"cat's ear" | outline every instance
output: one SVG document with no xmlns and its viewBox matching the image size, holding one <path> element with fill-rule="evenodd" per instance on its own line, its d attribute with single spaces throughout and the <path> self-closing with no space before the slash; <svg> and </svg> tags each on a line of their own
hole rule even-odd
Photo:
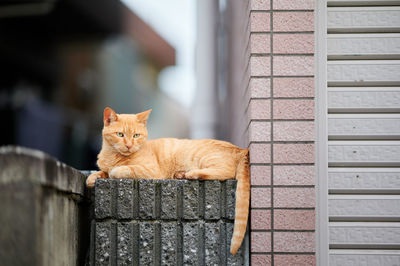
<svg viewBox="0 0 400 266">
<path fill-rule="evenodd" d="M 118 117 L 116 113 L 111 108 L 107 107 L 104 110 L 104 125 L 107 126 L 114 122 L 118 120 Z"/>
<path fill-rule="evenodd" d="M 151 109 L 149 110 L 148 110 L 144 112 L 136 114 L 136 115 L 138 122 L 143 124 L 146 125 L 147 121 L 151 111 L 153 110 Z"/>
</svg>

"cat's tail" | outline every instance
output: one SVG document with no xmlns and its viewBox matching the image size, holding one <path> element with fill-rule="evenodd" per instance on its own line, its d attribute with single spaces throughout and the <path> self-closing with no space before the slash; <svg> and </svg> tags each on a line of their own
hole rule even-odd
<svg viewBox="0 0 400 266">
<path fill-rule="evenodd" d="M 235 216 L 234 228 L 232 237 L 231 242 L 231 246 L 230 251 L 234 256 L 240 247 L 244 238 L 246 231 L 248 217 L 249 211 L 250 189 L 250 183 L 249 160 L 249 151 L 246 149 L 241 150 L 242 154 L 242 158 L 237 166 L 236 175 L 237 184 L 236 191 Z"/>
</svg>

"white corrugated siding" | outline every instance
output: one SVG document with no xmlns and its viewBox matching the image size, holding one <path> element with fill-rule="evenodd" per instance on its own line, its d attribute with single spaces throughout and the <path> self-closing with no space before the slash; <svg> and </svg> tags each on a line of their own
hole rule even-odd
<svg viewBox="0 0 400 266">
<path fill-rule="evenodd" d="M 336 0 L 328 1 L 327 17 L 328 37 L 327 43 L 328 133 L 328 178 L 329 250 L 329 265 L 400 265 L 400 1 Z"/>
</svg>

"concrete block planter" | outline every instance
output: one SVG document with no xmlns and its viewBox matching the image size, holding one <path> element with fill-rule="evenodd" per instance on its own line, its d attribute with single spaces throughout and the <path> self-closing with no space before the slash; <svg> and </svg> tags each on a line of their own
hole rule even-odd
<svg viewBox="0 0 400 266">
<path fill-rule="evenodd" d="M 94 218 L 92 222 L 91 265 L 244 265 L 244 258 L 243 245 L 236 256 L 232 256 L 229 251 L 233 228 L 236 180 L 229 180 L 224 182 L 216 181 L 158 180 L 107 179 L 98 179 L 95 186 Z"/>
</svg>

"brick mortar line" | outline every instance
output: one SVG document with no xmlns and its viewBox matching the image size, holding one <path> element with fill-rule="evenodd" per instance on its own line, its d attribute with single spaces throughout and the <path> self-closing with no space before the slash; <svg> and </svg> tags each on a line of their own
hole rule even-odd
<svg viewBox="0 0 400 266">
<path fill-rule="evenodd" d="M 312 31 L 277 31 L 272 33 L 273 34 L 282 34 L 280 35 L 289 34 L 300 34 L 298 35 L 305 34 L 313 34 L 316 32 Z M 251 31 L 250 34 L 271 34 L 271 32 L 269 31 Z"/>
<path fill-rule="evenodd" d="M 292 97 L 251 97 L 250 96 L 249 101 L 247 105 L 249 105 L 252 99 L 253 100 L 270 100 L 271 98 L 275 100 L 315 100 L 315 98 L 313 97 L 296 97 L 298 98 Z"/>
<path fill-rule="evenodd" d="M 269 31 L 250 31 L 250 35 L 254 33 L 255 34 L 268 34 L 271 32 Z"/>
<path fill-rule="evenodd" d="M 252 35 L 268 35 L 271 33 L 268 31 L 264 32 L 262 31 L 259 32 L 255 31 L 251 31 L 250 33 L 250 37 Z"/>
<path fill-rule="evenodd" d="M 314 53 L 271 53 L 250 53 L 251 56 L 258 57 L 268 57 L 272 55 L 278 56 L 289 57 L 303 56 L 306 57 L 314 57 Z M 340 58 L 339 60 L 341 60 Z"/>
<path fill-rule="evenodd" d="M 270 140 L 272 141 L 250 141 L 250 144 L 315 144 L 315 141 L 274 141 Z"/>
<path fill-rule="evenodd" d="M 315 97 L 271 97 L 275 100 L 315 100 Z"/>
<path fill-rule="evenodd" d="M 251 141 L 249 144 L 249 145 L 254 144 L 292 144 L 313 144 L 317 143 L 315 141 L 307 140 L 300 140 L 296 141 L 292 140 L 266 140 L 264 141 Z M 272 121 L 254 121 L 256 122 L 273 123 Z M 278 123 L 281 121 L 273 121 Z M 306 122 L 313 122 L 311 121 L 305 121 Z M 298 121 L 293 121 L 294 122 L 300 122 Z M 279 163 L 277 164 L 281 164 L 283 163 Z M 310 163 L 306 163 L 304 164 L 308 164 Z M 289 122 L 293 122 L 291 121 L 289 121 Z M 301 122 L 305 122 L 303 121 L 301 121 Z M 336 140 L 335 138 L 334 140 Z M 286 164 L 285 162 L 284 164 Z"/>
<path fill-rule="evenodd" d="M 262 99 L 270 100 L 272 98 L 274 100 L 300 100 L 298 101 L 303 100 L 315 100 L 315 97 L 266 97 L 264 98 L 250 98 L 250 100 L 264 100 Z"/>
<path fill-rule="evenodd" d="M 316 32 L 312 31 L 297 31 L 299 32 L 291 31 L 275 31 L 277 32 L 270 33 L 270 31 L 251 31 L 250 34 L 268 34 L 273 35 L 278 34 L 282 35 L 287 34 L 296 34 L 300 35 L 302 34 L 304 35 L 313 34 Z M 338 32 L 333 32 L 335 33 L 330 33 L 333 34 Z"/>
<path fill-rule="evenodd" d="M 315 122 L 315 120 L 313 119 L 250 119 L 250 121 L 248 125 L 249 127 L 251 122 Z"/>
<path fill-rule="evenodd" d="M 277 13 L 282 13 L 286 12 L 290 13 L 299 12 L 312 13 L 316 10 L 314 9 L 273 9 L 271 10 Z"/>
<path fill-rule="evenodd" d="M 264 54 L 262 53 L 250 53 L 250 57 L 270 57 L 271 54 L 269 53 Z"/>
<path fill-rule="evenodd" d="M 300 144 L 307 145 L 312 145 L 316 143 L 312 141 L 251 141 L 249 144 L 249 145 L 254 144 L 270 144 L 268 145 L 278 144 L 276 145 L 284 144 L 291 145 L 289 144 L 298 145 L 302 145 Z M 274 162 L 274 164 L 291 164 L 289 163 L 280 163 Z M 308 163 L 303 163 L 306 164 L 310 164 Z M 343 141 L 345 140 L 341 139 L 339 140 L 343 140 Z M 273 162 L 272 160 L 271 158 L 271 162 Z M 338 139 L 333 139 L 336 140 Z M 268 164 L 267 161 L 266 163 Z M 261 164 L 263 164 L 262 162 Z"/>
<path fill-rule="evenodd" d="M 315 210 L 315 207 L 276 207 L 273 209 L 280 210 Z M 253 207 L 250 209 L 259 210 L 271 210 L 271 207 Z"/>
<path fill-rule="evenodd" d="M 282 122 L 315 122 L 315 120 L 307 119 L 299 120 L 301 119 L 292 119 L 294 120 L 287 119 L 283 120 L 285 119 L 250 119 L 247 127 L 249 127 L 252 122 L 279 122 L 277 123 Z"/>
<path fill-rule="evenodd" d="M 306 57 L 314 57 L 314 53 L 297 53 L 299 54 L 293 53 L 250 53 L 250 57 L 269 57 L 273 56 L 290 57 L 301 57 L 299 56 Z M 340 59 L 338 60 L 342 61 L 344 60 Z M 397 59 L 392 59 L 395 60 Z M 367 58 L 366 60 L 368 60 Z"/>
<path fill-rule="evenodd" d="M 271 187 L 280 188 L 315 188 L 315 185 L 251 185 L 251 188 L 273 188 Z"/>
<path fill-rule="evenodd" d="M 271 10 L 270 15 L 270 55 L 271 53 L 270 60 L 270 76 L 271 74 L 270 82 L 270 96 L 272 96 L 274 91 L 273 80 L 274 79 L 273 74 L 274 70 L 273 57 L 273 13 Z M 270 219 L 271 235 L 270 233 L 271 241 L 271 255 L 274 254 L 274 190 L 271 185 L 270 193 L 270 200 L 271 204 Z M 274 158 L 273 154 L 274 154 L 273 146 L 271 143 L 270 148 L 270 155 L 271 165 L 270 169 L 271 179 L 270 181 L 273 186 L 274 174 Z M 270 99 L 270 115 L 272 119 L 274 116 L 273 109 L 273 105 L 274 101 L 272 97 Z M 270 139 L 273 140 L 273 134 L 274 124 L 271 120 L 270 133 Z M 274 256 L 272 255 L 271 258 L 271 265 L 274 266 Z M 273 1 L 270 1 L 270 7 L 273 11 Z"/>
<path fill-rule="evenodd" d="M 274 165 L 283 166 L 313 166 L 316 164 L 314 163 L 274 163 Z M 252 166 L 269 166 L 273 163 L 251 163 Z M 342 166 L 338 166 L 336 167 L 340 167 Z M 396 166 L 391 167 L 393 168 Z"/>
<path fill-rule="evenodd" d="M 273 116 L 272 108 L 273 108 L 272 104 L 273 100 L 277 100 L 274 98 L 270 98 L 265 100 L 271 100 L 271 107 L 270 105 L 271 111 L 271 118 L 267 119 L 260 119 L 249 118 L 249 121 L 244 132 L 249 128 L 251 122 L 259 121 L 260 122 L 272 122 L 277 121 L 275 122 L 284 121 L 288 121 L 286 122 L 295 121 L 315 121 L 314 117 L 313 119 L 274 119 Z M 251 100 L 250 100 L 248 104 L 245 109 L 245 113 L 247 113 L 249 109 Z M 314 99 L 305 99 L 307 100 L 314 101 Z M 264 100 L 262 99 L 253 99 L 256 100 Z M 303 99 L 298 99 L 301 100 L 305 100 Z M 295 100 L 294 98 L 293 100 Z"/>
<path fill-rule="evenodd" d="M 274 100 L 315 100 L 315 97 L 273 97 L 273 96 L 271 97 L 249 97 L 248 103 L 246 105 L 246 110 L 247 110 L 252 100 L 271 100 L 271 98 Z"/>
<path fill-rule="evenodd" d="M 267 10 L 252 10 L 250 11 L 250 15 L 253 13 L 271 13 L 269 14 L 278 13 L 297 13 L 295 12 L 304 13 L 313 13 L 314 11 L 314 9 L 273 9 L 272 6 L 272 1 L 271 4 L 271 8 Z"/>
<path fill-rule="evenodd" d="M 273 75 L 274 78 L 315 78 L 315 75 Z"/>
<path fill-rule="evenodd" d="M 314 255 L 317 253 L 313 252 L 273 252 L 275 253 L 269 252 L 252 252 L 251 255 Z"/>
<path fill-rule="evenodd" d="M 317 231 L 313 230 L 301 229 L 296 230 L 284 229 L 274 229 L 275 232 L 307 232 L 314 233 Z M 271 229 L 254 229 L 251 231 L 256 232 L 271 232 Z"/>
<path fill-rule="evenodd" d="M 316 32 L 312 31 L 279 31 L 277 32 L 273 32 L 273 35 L 308 35 L 312 35 Z M 270 31 L 250 31 L 250 36 L 253 35 L 269 35 L 271 34 Z"/>
<path fill-rule="evenodd" d="M 316 120 L 312 119 L 250 119 L 251 122 L 282 122 L 312 122 Z"/>
<path fill-rule="evenodd" d="M 273 75 L 269 76 L 261 75 L 256 75 L 254 76 L 250 75 L 250 78 L 315 78 L 315 76 L 313 75 Z M 330 87 L 342 87 L 342 85 L 334 86 L 330 85 L 332 86 L 327 86 Z M 392 86 L 385 86 L 388 87 L 394 87 Z M 362 86 L 364 85 L 360 85 L 360 87 Z"/>
<path fill-rule="evenodd" d="M 260 76 L 262 77 L 256 76 L 249 76 L 254 79 L 259 79 L 260 77 L 260 79 L 264 77 Z M 269 78 L 269 77 L 268 76 L 268 78 Z"/>
<path fill-rule="evenodd" d="M 250 17 L 252 13 L 268 13 L 272 16 L 273 13 L 308 13 L 315 12 L 315 9 L 273 9 L 273 5 L 271 1 L 271 7 L 270 9 L 260 10 L 252 10 L 250 5 L 250 9 L 247 16 L 248 23 L 250 23 Z M 271 26 L 272 28 L 272 21 L 271 19 L 271 24 L 270 31 L 272 31 Z"/>
<path fill-rule="evenodd" d="M 274 53 L 273 55 L 277 56 L 288 57 L 294 57 L 298 56 L 309 57 L 314 57 L 314 53 Z"/>
</svg>

